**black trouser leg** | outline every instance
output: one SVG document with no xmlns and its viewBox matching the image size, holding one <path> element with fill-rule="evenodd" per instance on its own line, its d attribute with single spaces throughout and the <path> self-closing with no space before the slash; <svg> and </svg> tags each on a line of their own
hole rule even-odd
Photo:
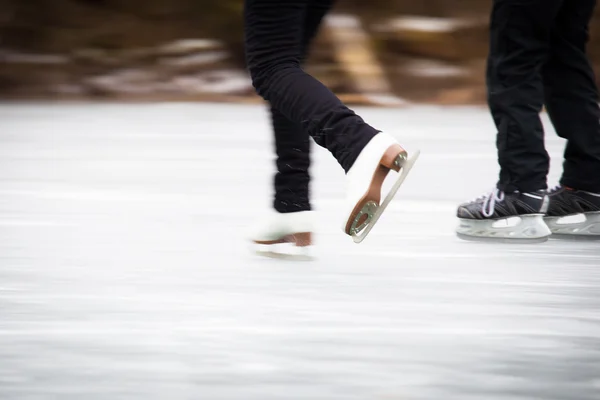
<svg viewBox="0 0 600 400">
<path fill-rule="evenodd" d="M 600 110 L 598 106 L 599 98 L 593 69 L 586 54 L 586 47 L 589 37 L 588 28 L 596 4 L 596 0 L 565 0 L 558 15 L 552 32 L 550 56 L 543 70 L 543 74 L 546 108 L 558 135 L 567 140 L 563 175 L 560 183 L 565 186 L 588 191 L 600 193 Z"/>
<path fill-rule="evenodd" d="M 245 38 L 247 62 L 254 86 L 260 95 L 289 120 L 300 125 L 319 145 L 328 149 L 347 173 L 364 147 L 378 132 L 342 103 L 333 93 L 317 80 L 302 70 L 301 66 L 302 54 L 302 40 L 304 33 L 304 25 L 309 11 L 310 0 L 245 0 Z"/>
<path fill-rule="evenodd" d="M 497 143 L 500 172 L 498 188 L 507 192 L 519 191 L 528 192 L 547 188 L 547 176 L 549 169 L 549 157 L 544 145 L 544 131 L 539 115 L 543 106 L 544 99 L 541 70 L 548 54 L 550 35 L 557 14 L 563 0 L 494 0 L 491 18 L 490 41 L 490 50 L 487 79 L 489 107 L 498 130 Z"/>
<path fill-rule="evenodd" d="M 292 122 L 275 109 L 271 108 L 271 115 L 274 132 L 277 171 L 274 178 L 274 184 L 275 192 L 273 204 L 275 210 L 282 213 L 311 210 L 309 187 L 310 181 L 309 169 L 310 165 L 310 136 L 299 125 Z"/>
<path fill-rule="evenodd" d="M 274 209 L 281 213 L 311 210 L 309 187 L 310 181 L 309 169 L 310 165 L 310 136 L 299 123 L 295 123 L 271 106 L 271 114 L 275 141 L 276 163 L 277 170 L 274 180 L 275 191 L 274 202 Z M 304 24 L 303 36 L 301 46 L 301 55 L 300 64 L 303 65 L 308 55 L 312 41 L 318 32 L 322 20 L 332 6 L 334 0 L 312 0 L 309 4 Z"/>
</svg>

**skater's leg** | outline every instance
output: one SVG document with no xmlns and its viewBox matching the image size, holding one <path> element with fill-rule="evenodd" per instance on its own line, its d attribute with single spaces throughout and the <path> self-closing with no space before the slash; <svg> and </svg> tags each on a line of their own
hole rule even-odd
<svg viewBox="0 0 600 400">
<path fill-rule="evenodd" d="M 551 30 L 562 0 L 494 0 L 493 8 L 491 16 L 490 47 L 487 78 L 489 107 L 498 131 L 497 140 L 498 156 L 501 169 L 497 188 L 505 192 L 528 192 L 547 188 L 546 180 L 549 169 L 549 157 L 544 145 L 544 131 L 539 115 L 544 103 L 541 73 L 542 67 L 547 57 Z"/>
<path fill-rule="evenodd" d="M 287 213 L 311 210 L 309 189 L 310 179 L 309 169 L 310 165 L 310 138 L 308 133 L 304 132 L 299 125 L 292 122 L 277 110 L 271 107 L 271 117 L 274 133 L 274 141 L 276 157 L 276 165 L 277 171 L 274 178 L 275 193 L 273 203 L 274 209 L 280 213 Z"/>
<path fill-rule="evenodd" d="M 564 1 L 553 31 L 551 56 L 544 69 L 544 85 L 547 110 L 558 135 L 567 140 L 563 175 L 559 186 L 549 192 L 550 204 L 545 220 L 555 237 L 584 238 L 600 239 L 600 159 L 600 110 L 598 106 L 599 97 L 593 69 L 586 54 L 586 47 L 589 37 L 589 23 L 595 8 L 595 0 Z M 577 215 L 584 218 L 563 218 Z"/>
<path fill-rule="evenodd" d="M 303 130 L 313 137 L 316 143 L 328 149 L 347 173 L 362 150 L 378 132 L 346 106 L 327 88 L 320 82 L 305 72 L 301 67 L 304 26 L 309 10 L 310 0 L 245 0 L 245 33 L 247 62 L 254 86 L 259 94 L 276 109 L 293 122 L 300 124 Z"/>
<path fill-rule="evenodd" d="M 310 178 L 309 172 L 310 160 L 310 142 L 309 135 L 300 124 L 293 122 L 276 109 L 271 107 L 271 116 L 274 134 L 277 172 L 274 179 L 275 192 L 274 205 L 275 210 L 282 213 L 305 211 L 311 210 L 309 190 Z M 302 36 L 300 64 L 304 64 L 309 54 L 311 43 L 318 32 L 321 21 L 333 4 L 333 0 L 312 0 L 308 7 Z"/>
<path fill-rule="evenodd" d="M 486 238 L 539 242 L 547 240 L 551 232 L 542 219 L 548 207 L 548 198 L 545 193 L 547 176 L 549 168 L 549 157 L 544 145 L 544 133 L 539 114 L 544 103 L 541 70 L 547 58 L 551 31 L 562 0 L 494 0 L 490 29 L 490 48 L 487 77 L 489 107 L 498 130 L 497 141 L 498 155 L 501 171 L 496 190 L 475 200 L 458 206 L 457 216 L 462 221 L 457 231 L 459 237 L 467 239 Z M 520 221 L 515 226 L 508 222 L 513 219 Z M 507 224 L 500 224 L 505 219 Z"/>
<path fill-rule="evenodd" d="M 550 56 L 543 70 L 545 101 L 550 118 L 559 136 L 568 140 L 565 152 L 564 172 L 560 183 L 565 186 L 585 191 L 600 193 L 600 109 L 598 105 L 599 98 L 593 69 L 586 54 L 586 47 L 589 37 L 589 22 L 593 16 L 596 0 L 579 0 L 577 1 L 564 1 L 553 30 Z"/>
<path fill-rule="evenodd" d="M 304 30 L 302 44 L 302 58 L 301 63 L 303 64 L 306 60 L 310 52 L 311 45 L 321 26 L 323 18 L 327 15 L 332 8 L 336 0 L 309 0 L 307 12 L 304 25 Z"/>
<path fill-rule="evenodd" d="M 367 124 L 357 115 L 343 104 L 333 93 L 317 80 L 303 71 L 301 67 L 301 40 L 310 0 L 246 0 L 245 7 L 246 56 L 253 84 L 259 94 L 275 108 L 294 123 L 299 123 L 314 139 L 317 143 L 331 152 L 347 174 L 347 192 L 342 230 L 349 235 L 355 236 L 355 240 L 362 240 L 373 226 L 395 193 L 414 162 L 409 160 L 406 152 L 391 135 L 383 134 Z M 381 202 L 381 191 L 384 179 L 391 170 L 401 172 L 399 179 L 385 199 Z M 364 235 L 357 237 L 361 231 Z"/>
<path fill-rule="evenodd" d="M 313 232 L 314 224 L 309 195 L 310 138 L 308 132 L 304 130 L 301 124 L 293 122 L 275 108 L 270 106 L 275 142 L 277 172 L 274 179 L 275 189 L 274 208 L 276 212 L 264 223 L 259 231 L 254 234 L 253 240 L 258 247 L 257 251 L 260 255 L 287 259 L 302 260 L 312 259 Z M 304 64 L 309 52 L 311 43 L 317 33 L 322 19 L 332 5 L 332 1 L 312 0 L 308 7 L 302 35 L 300 65 Z"/>
</svg>

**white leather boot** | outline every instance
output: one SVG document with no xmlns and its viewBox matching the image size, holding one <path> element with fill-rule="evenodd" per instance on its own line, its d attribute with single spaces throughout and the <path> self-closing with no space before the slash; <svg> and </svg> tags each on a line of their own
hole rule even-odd
<svg viewBox="0 0 600 400">
<path fill-rule="evenodd" d="M 301 212 L 283 213 L 274 212 L 265 222 L 253 236 L 252 241 L 257 247 L 257 254 L 270 257 L 304 260 L 312 259 L 312 252 L 314 224 L 314 211 L 299 211 Z"/>
<path fill-rule="evenodd" d="M 418 157 L 418 150 L 410 160 L 407 153 L 391 135 L 382 132 L 376 135 L 364 148 L 347 174 L 347 194 L 344 209 L 342 230 L 353 238 L 356 243 L 361 242 L 366 237 L 398 190 Z M 381 203 L 382 186 L 390 171 L 398 172 L 399 174 L 393 187 Z"/>
</svg>

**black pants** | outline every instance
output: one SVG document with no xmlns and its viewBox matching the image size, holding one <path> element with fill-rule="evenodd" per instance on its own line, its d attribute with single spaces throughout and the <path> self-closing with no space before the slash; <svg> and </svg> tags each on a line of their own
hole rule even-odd
<svg viewBox="0 0 600 400">
<path fill-rule="evenodd" d="M 508 192 L 518 190 L 524 192 L 547 188 L 547 176 L 549 169 L 549 157 L 544 145 L 544 133 L 539 115 L 544 105 L 559 136 L 567 139 L 563 176 L 560 183 L 577 189 L 600 192 L 600 111 L 598 105 L 598 93 L 592 68 L 586 54 L 586 46 L 588 39 L 588 26 L 595 7 L 596 0 L 494 0 L 491 22 L 491 45 L 488 63 L 488 99 L 491 112 L 498 130 L 497 143 L 499 162 L 501 169 L 498 188 Z"/>
<path fill-rule="evenodd" d="M 309 135 L 319 145 L 329 150 L 346 172 L 350 169 L 362 149 L 379 131 L 369 125 L 345 105 L 325 86 L 301 69 L 311 42 L 317 32 L 323 17 L 331 7 L 334 0 L 245 0 L 245 35 L 246 57 L 253 84 L 258 94 L 270 103 L 275 134 L 278 173 L 275 178 L 275 209 L 280 212 L 290 212 L 310 209 L 309 194 Z"/>
</svg>

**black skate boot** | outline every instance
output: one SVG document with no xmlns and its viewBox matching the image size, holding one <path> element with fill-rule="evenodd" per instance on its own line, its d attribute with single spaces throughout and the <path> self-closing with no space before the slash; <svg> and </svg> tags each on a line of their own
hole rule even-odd
<svg viewBox="0 0 600 400">
<path fill-rule="evenodd" d="M 553 233 L 553 237 L 579 239 L 600 239 L 600 193 L 592 193 L 558 186 L 548 191 L 550 203 L 545 219 L 545 221 Z"/>
<path fill-rule="evenodd" d="M 470 202 L 458 206 L 457 215 L 461 223 L 456 231 L 458 237 L 465 240 L 487 240 L 507 242 L 538 243 L 547 241 L 551 233 L 543 218 L 547 210 L 549 199 L 544 191 L 528 193 L 504 193 L 495 188 L 495 190 Z"/>
</svg>

